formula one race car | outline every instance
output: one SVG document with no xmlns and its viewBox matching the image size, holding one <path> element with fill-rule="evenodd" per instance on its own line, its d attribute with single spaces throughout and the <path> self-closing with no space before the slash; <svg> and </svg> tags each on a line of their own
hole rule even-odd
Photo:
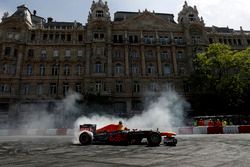
<svg viewBox="0 0 250 167">
<path fill-rule="evenodd" d="M 102 128 L 96 130 L 96 125 L 94 124 L 82 124 L 84 125 L 80 125 L 79 140 L 80 144 L 82 145 L 97 144 L 104 144 L 119 145 L 142 144 L 147 143 L 148 146 L 159 146 L 162 140 L 162 136 L 164 139 L 164 144 L 170 146 L 176 146 L 177 143 L 177 139 L 175 137 L 176 133 L 170 132 L 162 132 L 150 130 L 130 130 L 126 128 L 122 130 L 119 129 L 119 125 L 113 124 L 108 125 Z M 146 139 L 147 142 L 143 142 L 143 139 Z"/>
</svg>

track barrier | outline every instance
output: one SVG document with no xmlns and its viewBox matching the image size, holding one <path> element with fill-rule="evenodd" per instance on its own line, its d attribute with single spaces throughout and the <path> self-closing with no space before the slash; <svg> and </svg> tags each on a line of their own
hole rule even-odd
<svg viewBox="0 0 250 167">
<path fill-rule="evenodd" d="M 8 132 L 9 133 L 7 129 L 1 129 L 0 132 L 0 136 L 8 136 Z"/>
<path fill-rule="evenodd" d="M 49 129 L 47 130 L 46 131 L 46 135 L 51 136 L 53 136 L 57 134 L 57 129 Z"/>
<path fill-rule="evenodd" d="M 223 127 L 223 133 L 226 134 L 235 134 L 239 133 L 239 131 L 238 126 L 225 126 L 227 127 Z"/>
<path fill-rule="evenodd" d="M 239 126 L 239 133 L 250 133 L 250 125 L 245 125 L 243 126 Z"/>
<path fill-rule="evenodd" d="M 37 135 L 37 129 L 28 129 L 27 132 L 28 137 L 29 136 L 33 136 Z"/>
<path fill-rule="evenodd" d="M 178 129 L 178 134 L 193 134 L 193 127 L 182 127 Z"/>
<path fill-rule="evenodd" d="M 172 128 L 172 131 L 182 135 L 189 134 L 231 134 L 246 133 L 250 133 L 250 125 L 243 125 L 239 126 L 235 126 L 215 127 L 202 126 L 192 127 L 176 127 Z M 13 136 L 17 135 L 30 136 L 74 136 L 75 129 L 59 128 L 57 129 L 0 129 L 0 136 Z"/>
<path fill-rule="evenodd" d="M 59 128 L 58 130 L 57 128 L 56 135 L 66 135 L 67 133 L 67 129 L 65 128 Z"/>
<path fill-rule="evenodd" d="M 223 134 L 223 127 L 218 127 L 214 126 L 216 127 L 207 127 L 207 134 Z"/>
<path fill-rule="evenodd" d="M 207 126 L 199 126 L 197 127 L 193 127 L 193 134 L 207 134 Z"/>
</svg>

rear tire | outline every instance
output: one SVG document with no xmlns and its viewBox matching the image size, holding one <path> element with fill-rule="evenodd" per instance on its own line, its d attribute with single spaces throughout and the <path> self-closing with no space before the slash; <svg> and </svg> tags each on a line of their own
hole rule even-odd
<svg viewBox="0 0 250 167">
<path fill-rule="evenodd" d="M 79 140 L 82 145 L 88 145 L 92 143 L 92 137 L 89 133 L 85 132 L 84 132 L 79 136 Z"/>
<path fill-rule="evenodd" d="M 160 134 L 155 132 L 154 131 L 153 133 L 149 134 L 148 138 L 147 136 L 148 146 L 159 146 L 162 140 L 162 138 Z"/>
</svg>

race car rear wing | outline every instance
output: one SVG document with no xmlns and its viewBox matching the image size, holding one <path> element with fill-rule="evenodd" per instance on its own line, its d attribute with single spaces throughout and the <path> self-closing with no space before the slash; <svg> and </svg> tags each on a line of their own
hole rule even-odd
<svg viewBox="0 0 250 167">
<path fill-rule="evenodd" d="M 96 130 L 96 124 L 82 124 L 84 125 L 80 125 L 80 131 L 86 131 L 95 132 Z"/>
</svg>

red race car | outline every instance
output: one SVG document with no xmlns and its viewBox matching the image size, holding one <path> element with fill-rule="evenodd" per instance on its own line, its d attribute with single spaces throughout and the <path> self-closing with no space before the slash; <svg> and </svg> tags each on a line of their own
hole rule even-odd
<svg viewBox="0 0 250 167">
<path fill-rule="evenodd" d="M 163 142 L 165 145 L 172 146 L 176 146 L 177 142 L 177 140 L 175 137 L 176 133 L 170 132 L 162 132 L 150 130 L 130 130 L 126 128 L 124 128 L 119 124 L 111 124 L 103 127 L 99 129 L 96 129 L 96 125 L 94 124 L 82 124 L 84 125 L 80 125 L 79 140 L 81 145 L 98 144 L 124 145 L 137 144 L 144 144 L 143 139 L 145 139 L 148 141 L 146 142 L 148 146 L 159 146 L 162 141 L 162 136 L 164 140 Z"/>
</svg>

